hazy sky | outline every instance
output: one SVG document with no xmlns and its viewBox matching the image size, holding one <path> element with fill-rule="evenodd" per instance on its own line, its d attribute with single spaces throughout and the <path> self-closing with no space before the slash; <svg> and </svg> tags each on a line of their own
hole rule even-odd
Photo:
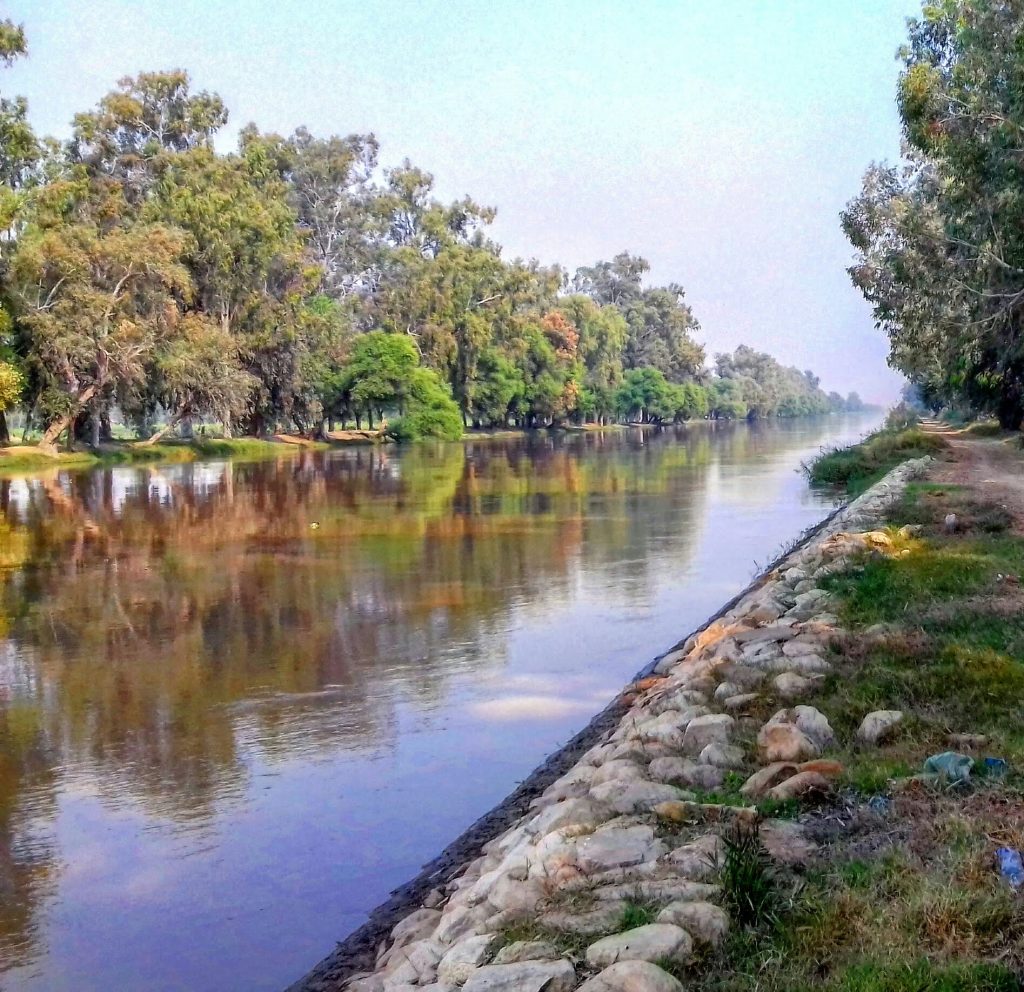
<svg viewBox="0 0 1024 992">
<path fill-rule="evenodd" d="M 285 134 L 302 123 L 318 134 L 375 131 L 385 165 L 407 158 L 434 173 L 445 199 L 467 194 L 499 210 L 494 232 L 507 253 L 575 267 L 628 250 L 651 260 L 653 280 L 684 284 L 710 355 L 744 342 L 820 374 L 826 388 L 855 389 L 879 402 L 894 397 L 901 380 L 885 367 L 886 344 L 844 271 L 851 257 L 836 218 L 870 160 L 897 157 L 900 139 L 894 97 L 898 68 L 894 57 L 917 0 L 398 0 L 19 0 L 0 4 L 0 12 L 26 25 L 31 57 L 3 75 L 5 93 L 25 93 L 36 129 L 65 137 L 73 113 L 91 106 L 125 73 L 176 67 L 189 69 L 195 86 L 221 93 L 231 112 L 229 143 L 246 121 Z"/>
</svg>

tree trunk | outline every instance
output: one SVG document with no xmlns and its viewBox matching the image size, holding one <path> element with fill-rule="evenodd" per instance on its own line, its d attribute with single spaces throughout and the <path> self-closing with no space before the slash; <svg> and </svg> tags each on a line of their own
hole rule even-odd
<svg viewBox="0 0 1024 992">
<path fill-rule="evenodd" d="M 0 410 L 0 444 L 10 444 L 10 433 L 5 411 Z"/>
<path fill-rule="evenodd" d="M 171 417 L 164 426 L 160 428 L 147 439 L 139 443 L 139 447 L 146 447 L 154 445 L 175 427 L 184 416 L 184 412 L 180 411 Z"/>
<path fill-rule="evenodd" d="M 40 449 L 49 453 L 56 454 L 56 441 L 64 431 L 70 428 L 77 416 L 97 392 L 96 385 L 90 385 L 77 396 L 74 408 L 68 413 L 58 418 L 47 427 L 38 445 Z"/>
</svg>

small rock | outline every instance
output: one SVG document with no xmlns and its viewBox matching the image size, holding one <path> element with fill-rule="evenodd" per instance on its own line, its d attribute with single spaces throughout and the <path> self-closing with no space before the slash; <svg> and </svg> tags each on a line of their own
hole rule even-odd
<svg viewBox="0 0 1024 992">
<path fill-rule="evenodd" d="M 442 984 L 459 986 L 463 985 L 474 971 L 489 960 L 493 949 L 499 938 L 496 934 L 481 934 L 465 937 L 454 944 L 444 955 L 437 966 L 437 978 Z"/>
<path fill-rule="evenodd" d="M 768 794 L 774 800 L 787 800 L 800 797 L 812 792 L 823 793 L 829 792 L 831 787 L 828 779 L 815 771 L 805 771 L 797 774 L 785 780 L 772 788 Z"/>
<path fill-rule="evenodd" d="M 700 753 L 699 762 L 724 769 L 734 769 L 742 766 L 744 762 L 744 754 L 742 749 L 734 745 L 714 743 L 704 748 Z"/>
<path fill-rule="evenodd" d="M 759 831 L 759 838 L 762 845 L 771 858 L 783 864 L 794 866 L 805 866 L 813 860 L 817 853 L 817 846 L 807 838 L 803 826 L 792 821 L 773 819 L 762 822 Z"/>
<path fill-rule="evenodd" d="M 690 843 L 680 846 L 665 856 L 664 861 L 672 864 L 676 872 L 693 881 L 706 881 L 717 873 L 717 862 L 721 855 L 722 843 L 721 838 L 715 834 L 709 834 Z"/>
<path fill-rule="evenodd" d="M 819 750 L 835 743 L 835 735 L 825 716 L 820 711 L 813 707 L 804 705 L 797 705 L 791 709 L 779 711 L 769 720 L 769 724 L 789 724 L 794 725 L 807 737 L 814 743 Z"/>
<path fill-rule="evenodd" d="M 740 686 L 732 682 L 727 681 L 722 683 L 715 689 L 714 698 L 720 702 L 734 695 L 740 694 L 743 690 Z"/>
<path fill-rule="evenodd" d="M 896 729 L 903 719 L 903 712 L 894 710 L 880 710 L 867 714 L 861 723 L 856 735 L 859 741 L 866 744 L 877 745 L 891 738 L 895 734 Z"/>
<path fill-rule="evenodd" d="M 831 780 L 839 778 L 844 772 L 844 766 L 838 761 L 827 759 L 817 759 L 802 763 L 798 767 L 798 772 L 814 772 L 821 775 L 826 778 Z"/>
<path fill-rule="evenodd" d="M 644 961 L 623 961 L 610 966 L 581 985 L 576 992 L 683 992 L 683 987 L 680 982 L 657 965 Z"/>
<path fill-rule="evenodd" d="M 759 732 L 757 742 L 763 760 L 769 762 L 797 762 L 816 757 L 820 754 L 818 747 L 794 724 L 769 722 Z"/>
<path fill-rule="evenodd" d="M 571 992 L 576 982 L 575 967 L 565 959 L 555 961 L 526 961 L 513 964 L 497 965 L 487 965 L 477 969 L 469 978 L 464 987 L 465 992 L 552 992 Z"/>
<path fill-rule="evenodd" d="M 673 786 L 646 781 L 623 782 L 612 781 L 593 787 L 590 793 L 592 798 L 619 813 L 625 814 L 649 810 L 658 804 L 678 798 L 681 792 Z"/>
<path fill-rule="evenodd" d="M 606 814 L 588 799 L 572 798 L 552 804 L 535 817 L 527 826 L 528 833 L 534 836 L 543 835 L 560 828 L 570 826 L 593 826 L 608 818 Z"/>
<path fill-rule="evenodd" d="M 493 961 L 497 965 L 549 959 L 557 959 L 560 955 L 558 948 L 550 942 L 543 940 L 535 940 L 531 941 L 518 941 L 508 944 L 498 952 Z"/>
<path fill-rule="evenodd" d="M 578 838 L 575 843 L 575 862 L 586 875 L 611 868 L 635 865 L 647 860 L 655 860 L 666 852 L 664 844 L 656 838 L 653 827 L 643 824 L 624 827 L 610 826 L 596 830 L 591 834 Z"/>
<path fill-rule="evenodd" d="M 633 960 L 653 962 L 664 960 L 684 963 L 692 957 L 693 944 L 691 936 L 681 927 L 666 923 L 656 923 L 639 927 L 604 938 L 589 946 L 586 952 L 586 964 L 592 968 L 603 968 L 622 961 Z"/>
<path fill-rule="evenodd" d="M 738 712 L 748 709 L 761 698 L 759 693 L 745 693 L 729 697 L 723 703 L 723 708 L 730 712 Z"/>
<path fill-rule="evenodd" d="M 593 771 L 591 778 L 592 786 L 614 781 L 642 780 L 645 776 L 643 770 L 639 765 L 632 761 L 621 759 L 615 759 L 607 761 Z"/>
<path fill-rule="evenodd" d="M 682 747 L 688 754 L 699 754 L 708 744 L 717 743 L 728 743 L 736 721 L 731 716 L 724 714 L 712 714 L 694 718 L 687 726 L 683 736 Z"/>
<path fill-rule="evenodd" d="M 728 934 L 730 927 L 730 916 L 719 907 L 707 902 L 672 902 L 658 914 L 657 921 L 661 923 L 670 923 L 682 927 L 698 942 L 716 946 L 722 942 Z"/>
<path fill-rule="evenodd" d="M 788 762 L 775 762 L 770 764 L 751 775 L 740 789 L 741 795 L 750 798 L 758 798 L 767 794 L 769 790 L 780 782 L 800 771 L 796 763 Z"/>
<path fill-rule="evenodd" d="M 790 700 L 801 698 L 811 693 L 817 686 L 820 679 L 813 677 L 805 677 L 788 670 L 775 677 L 772 684 L 779 695 L 784 699 Z"/>
</svg>

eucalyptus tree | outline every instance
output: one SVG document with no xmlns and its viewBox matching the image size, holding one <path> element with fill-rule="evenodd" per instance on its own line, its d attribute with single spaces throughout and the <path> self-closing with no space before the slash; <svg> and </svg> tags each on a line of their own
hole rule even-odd
<svg viewBox="0 0 1024 992">
<path fill-rule="evenodd" d="M 132 221 L 120 186 L 78 178 L 49 185 L 33 198 L 27 221 L 11 257 L 6 287 L 17 317 L 26 329 L 25 359 L 38 383 L 37 407 L 47 420 L 40 446 L 52 450 L 59 435 L 92 405 L 117 390 L 142 385 L 148 361 L 175 329 L 179 313 L 178 302 L 191 296 L 192 284 L 184 260 L 188 239 L 182 231 L 159 222 L 147 223 Z"/>
</svg>

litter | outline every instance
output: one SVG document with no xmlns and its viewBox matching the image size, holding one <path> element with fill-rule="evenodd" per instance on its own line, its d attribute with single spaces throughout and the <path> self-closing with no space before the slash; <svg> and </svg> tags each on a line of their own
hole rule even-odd
<svg viewBox="0 0 1024 992">
<path fill-rule="evenodd" d="M 974 760 L 968 756 L 952 751 L 948 751 L 929 757 L 924 763 L 924 771 L 939 776 L 951 784 L 966 784 L 969 780 L 971 771 L 974 765 Z"/>
<path fill-rule="evenodd" d="M 890 799 L 881 795 L 875 795 L 870 798 L 867 804 L 870 809 L 877 813 L 884 813 L 888 812 L 892 804 Z"/>
<path fill-rule="evenodd" d="M 1020 851 L 1012 848 L 1000 848 L 995 851 L 1000 873 L 1015 890 L 1024 883 L 1024 865 Z"/>
<path fill-rule="evenodd" d="M 984 771 L 986 776 L 997 778 L 1004 777 L 1008 770 L 1008 765 L 1005 759 L 994 757 L 986 757 L 984 760 Z"/>
</svg>

